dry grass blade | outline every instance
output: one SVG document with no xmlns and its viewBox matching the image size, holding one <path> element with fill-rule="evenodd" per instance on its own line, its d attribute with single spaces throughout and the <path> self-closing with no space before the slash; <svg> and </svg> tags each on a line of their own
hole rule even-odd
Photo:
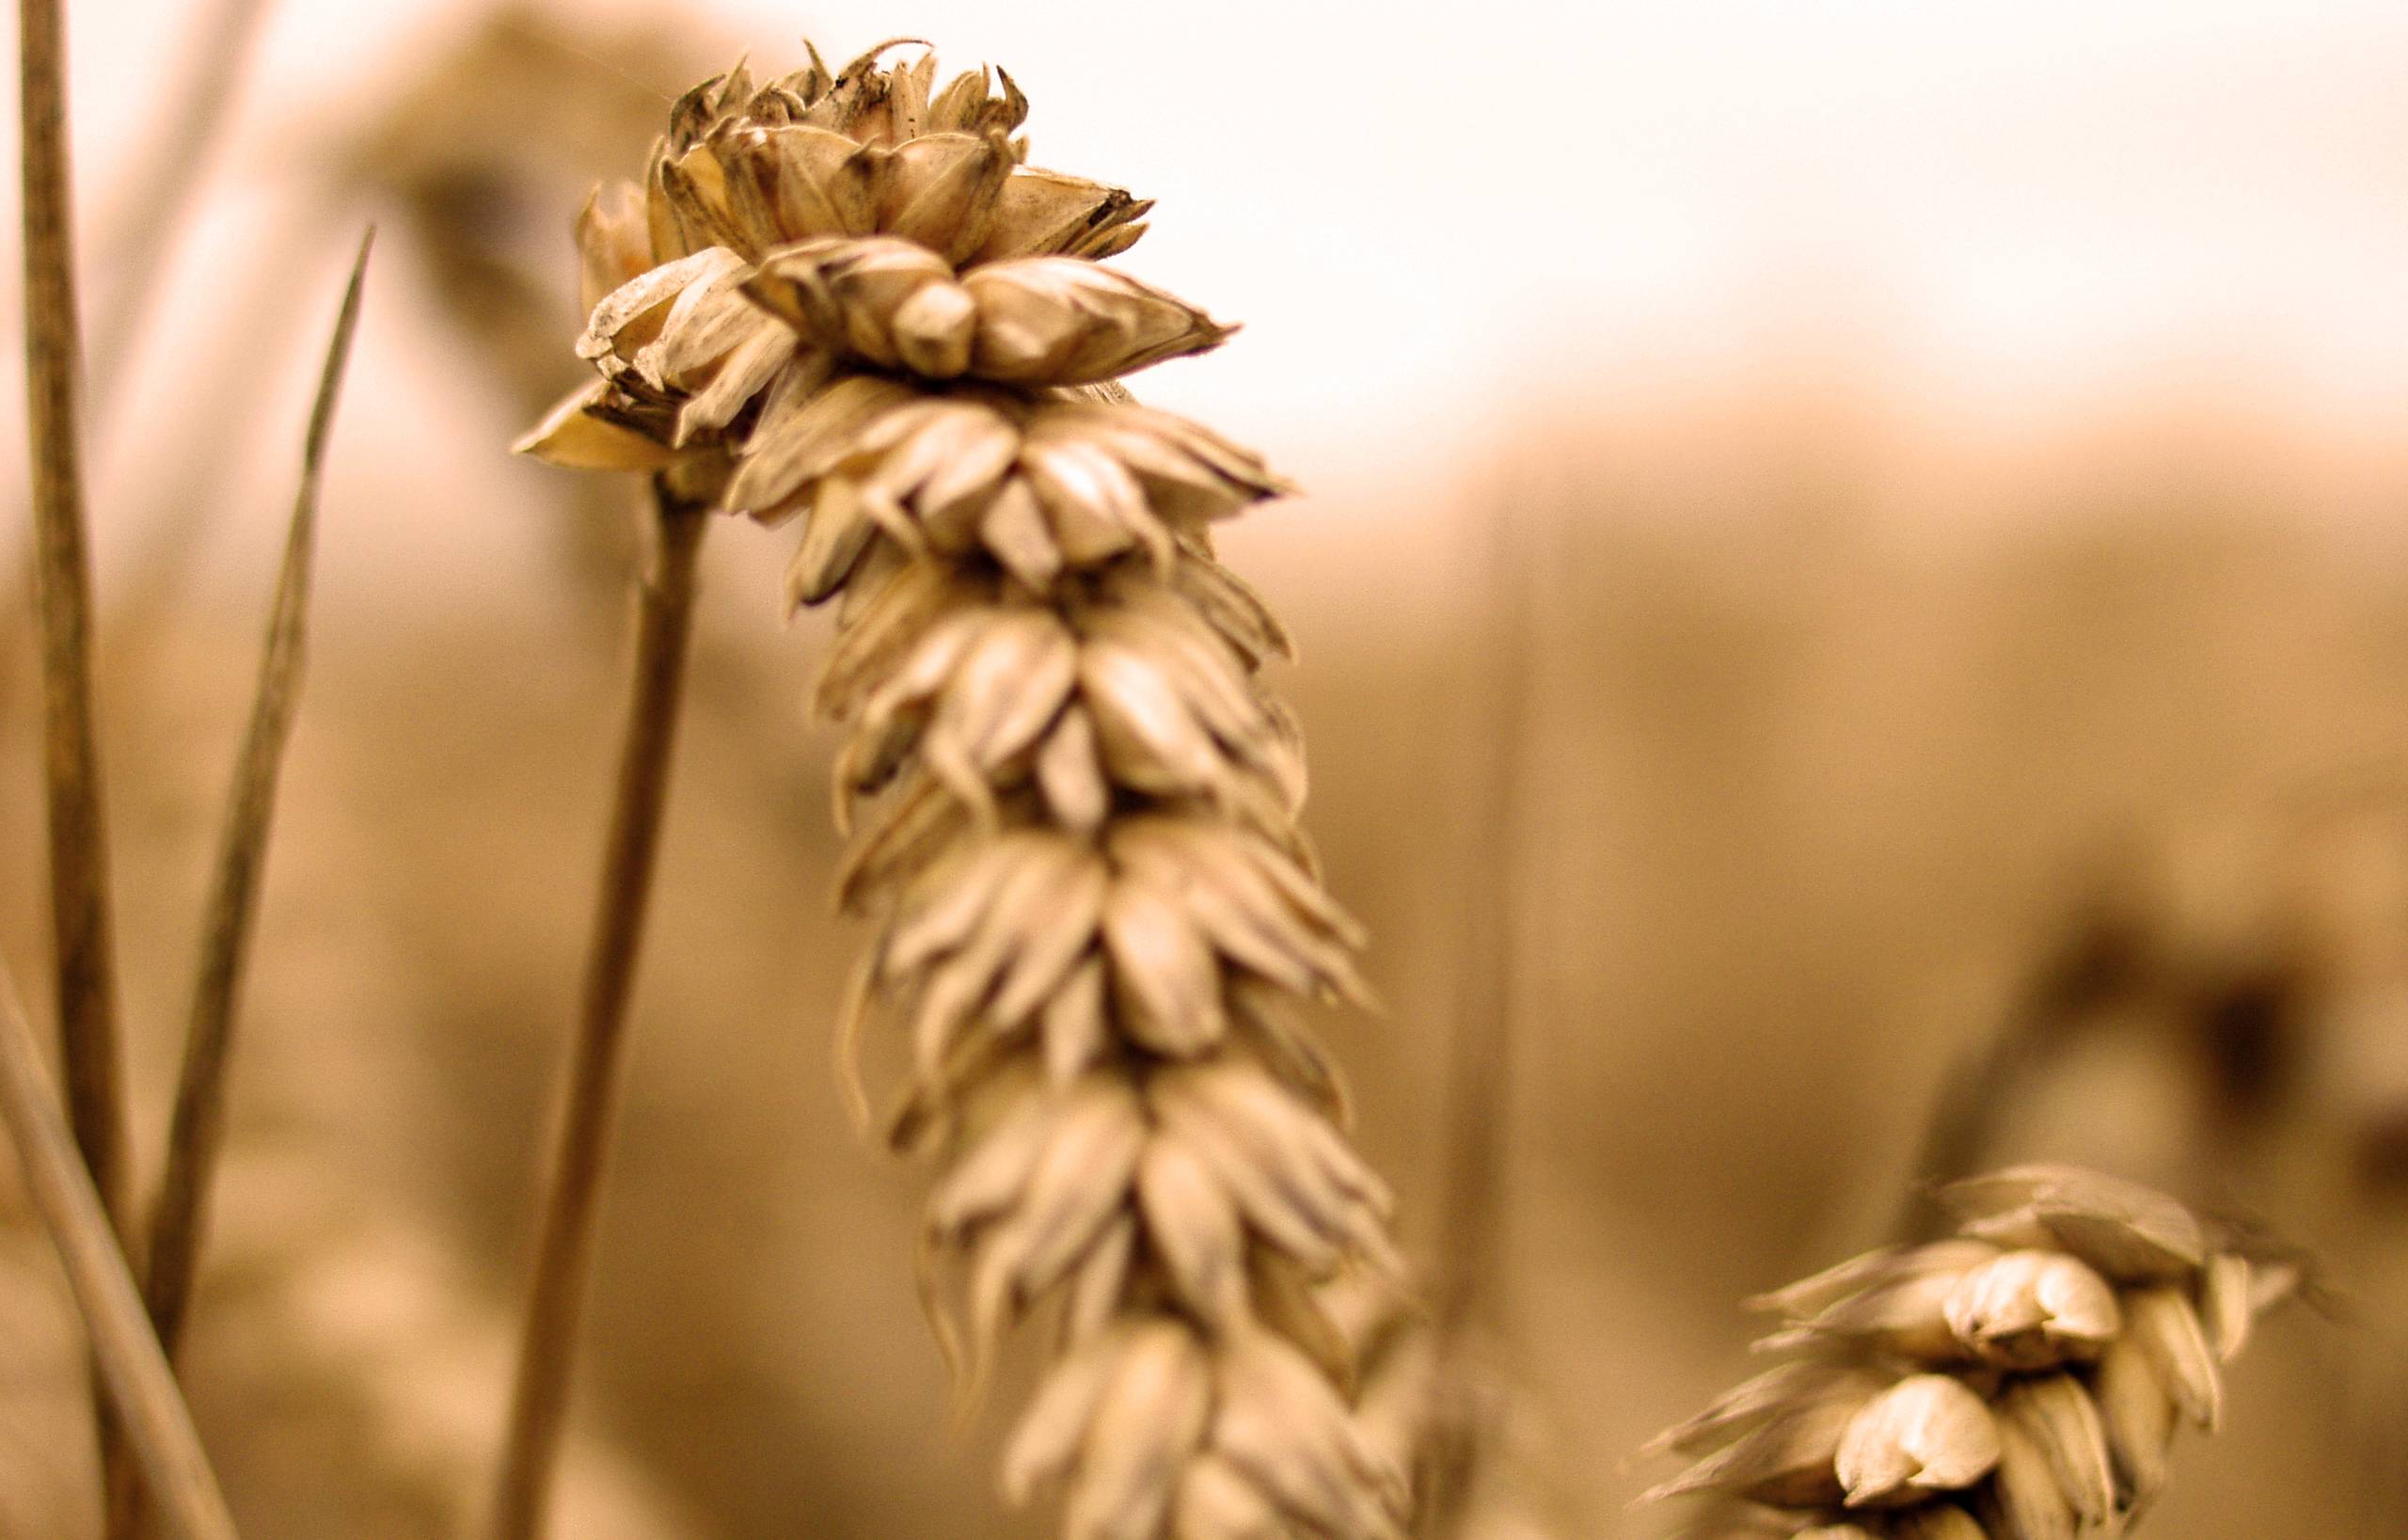
<svg viewBox="0 0 2408 1540">
<path fill-rule="evenodd" d="M 624 1032 L 651 883 L 691 632 L 696 564 L 709 512 L 656 481 L 659 510 L 657 570 L 642 594 L 634 689 L 624 743 L 566 1100 L 544 1200 L 529 1309 L 521 1342 L 492 1532 L 501 1540 L 524 1540 L 540 1532 L 564 1422 L 577 1329 L 580 1321 L 607 1142 L 619 1097 Z"/>
<path fill-rule="evenodd" d="M 0 1107 L 24 1172 L 25 1185 L 51 1235 L 87 1326 L 107 1391 L 134 1453 L 174 1533 L 183 1540 L 234 1540 L 235 1529 L 160 1345 L 149 1326 L 130 1270 L 58 1113 L 39 1061 L 40 1054 L 5 966 L 0 964 Z"/>
<path fill-rule="evenodd" d="M 82 358 L 75 277 L 62 11 L 59 0 L 23 0 L 20 6 L 21 133 L 28 432 L 36 585 L 41 642 L 49 865 L 55 961 L 54 983 L 69 1119 L 103 1211 L 130 1247 L 133 1231 L 103 797 L 93 695 L 92 595 L 86 538 L 80 415 Z M 104 1408 L 98 1427 L 105 1482 L 111 1493 L 122 1490 L 120 1440 Z"/>
<path fill-rule="evenodd" d="M 299 697 L 305 664 L 308 613 L 322 472 L 337 400 L 356 331 L 373 230 L 361 240 L 328 349 L 305 438 L 301 474 L 277 580 L 251 717 L 238 766 L 204 926 L 201 957 L 159 1199 L 151 1217 L 146 1293 L 151 1321 L 171 1359 L 177 1351 L 197 1264 L 209 1192 L 223 1131 L 226 1080 L 237 1003 L 256 916 L 280 768 Z"/>
<path fill-rule="evenodd" d="M 51 884 L 57 959 L 55 985 L 71 1122 L 104 1207 L 122 1232 L 127 1228 L 125 1141 L 102 780 L 93 707 L 91 600 L 78 418 L 81 367 L 71 220 L 71 186 L 65 133 L 64 45 L 58 0 L 27 0 L 20 7 L 28 418 L 39 603 L 42 637 Z"/>
</svg>

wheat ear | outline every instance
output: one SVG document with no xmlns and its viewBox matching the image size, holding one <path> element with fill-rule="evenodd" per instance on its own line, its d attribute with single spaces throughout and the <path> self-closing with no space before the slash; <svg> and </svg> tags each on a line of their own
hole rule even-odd
<svg viewBox="0 0 2408 1540">
<path fill-rule="evenodd" d="M 2167 1484 L 2169 1446 L 2181 1423 L 2214 1428 L 2223 1401 L 2222 1366 L 2238 1355 L 2259 1313 L 2301 1284 L 2298 1265 L 2206 1222 L 2171 1198 L 2136 1184 L 2065 1166 L 2024 1166 L 1953 1183 L 1941 1196 L 1963 1223 L 1953 1238 L 1872 1252 L 1751 1303 L 1782 1322 L 1757 1347 L 1787 1357 L 1650 1446 L 1699 1457 L 1685 1473 L 1647 1493 L 1647 1500 L 1706 1492 L 1754 1504 L 1753 1534 L 1832 1540 L 2113 1540 L 2129 1532 Z"/>
<path fill-rule="evenodd" d="M 1115 382 L 1141 366 L 1217 346 L 1231 331 L 1184 302 L 1097 262 L 1134 242 L 1149 205 L 1117 189 L 1028 166 L 1018 87 L 982 69 L 938 86 L 932 56 L 888 67 L 883 47 L 833 72 L 819 64 L 757 87 L 741 69 L 682 98 L 644 183 L 597 193 L 580 227 L 594 314 L 579 347 L 600 374 L 521 446 L 570 466 L 679 470 L 721 482 L 721 508 L 803 527 L 786 585 L 794 605 L 835 604 L 837 633 L 816 705 L 850 732 L 835 773 L 839 822 L 869 809 L 842 877 L 843 905 L 878 922 L 842 1036 L 898 1038 L 911 1070 L 888 1133 L 944 1167 L 926 1216 L 924 1284 L 942 1339 L 974 1389 L 1008 1326 L 1042 1306 L 1060 1311 L 1053 1361 L 1004 1458 L 1008 1499 L 1058 1491 L 1072 1540 L 1220 1540 L 1299 1532 L 1357 1540 L 1398 1534 L 1409 1500 L 1403 1455 L 1349 1404 L 1356 1366 L 1399 1320 L 1387 1191 L 1338 1132 L 1335 1076 L 1289 1011 L 1296 1000 L 1369 998 L 1353 959 L 1360 934 L 1323 890 L 1295 821 L 1305 786 L 1295 724 L 1256 675 L 1289 646 L 1276 619 L 1210 551 L 1208 525 L 1287 488 L 1257 457 L 1192 422 L 1133 404 Z"/>
</svg>

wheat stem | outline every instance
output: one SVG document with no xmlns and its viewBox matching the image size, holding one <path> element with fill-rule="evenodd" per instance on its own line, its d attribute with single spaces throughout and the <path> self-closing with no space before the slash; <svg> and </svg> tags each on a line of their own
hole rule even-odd
<svg viewBox="0 0 2408 1540">
<path fill-rule="evenodd" d="M 633 693 L 624 743 L 569 1081 L 542 1211 L 529 1310 L 523 1329 L 492 1532 L 498 1540 L 524 1540 L 540 1532 L 565 1415 L 576 1334 L 582 1312 L 606 1148 L 619 1096 L 626 1014 L 652 881 L 690 635 L 696 564 L 708 511 L 657 482 L 658 567 L 643 591 Z"/>
<path fill-rule="evenodd" d="M 41 640 L 51 894 L 55 951 L 55 994 L 70 1121 L 103 1211 L 122 1237 L 130 1237 L 128 1155 L 120 1067 L 103 797 L 93 699 L 91 599 L 79 430 L 82 359 L 74 272 L 71 175 L 67 131 L 63 20 L 59 0 L 21 0 L 21 132 L 28 427 L 37 600 Z M 103 1406 L 99 1431 L 105 1488 L 115 1490 L 120 1443 Z"/>
<path fill-rule="evenodd" d="M 88 565 L 78 423 L 80 373 L 63 72 L 64 46 L 58 0 L 27 0 L 20 7 L 28 407 L 39 603 L 43 644 L 52 894 L 57 947 L 56 993 L 71 1125 L 104 1206 L 121 1230 L 125 1226 L 125 1157 L 102 779 L 94 721 Z"/>
<path fill-rule="evenodd" d="M 80 1162 L 39 1063 L 40 1054 L 4 963 L 0 965 L 0 1112 L 14 1144 L 29 1195 L 48 1229 L 87 1327 L 107 1392 L 130 1448 L 176 1534 L 185 1540 L 234 1540 L 236 1532 L 159 1342 L 150 1328 L 130 1271 L 87 1172 Z"/>
</svg>

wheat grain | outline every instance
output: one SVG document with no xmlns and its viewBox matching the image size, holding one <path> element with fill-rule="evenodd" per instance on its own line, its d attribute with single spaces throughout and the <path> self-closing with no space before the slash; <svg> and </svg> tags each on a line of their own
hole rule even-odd
<svg viewBox="0 0 2408 1540">
<path fill-rule="evenodd" d="M 1962 1223 L 1956 1237 L 1871 1253 L 1751 1303 L 1784 1323 L 1758 1347 L 1797 1354 L 1660 1437 L 1650 1449 L 1701 1456 L 1686 1472 L 1647 1493 L 1647 1500 L 1709 1492 L 1753 1503 L 1756 1532 L 1826 1540 L 2055 1540 L 2125 1535 L 2167 1483 L 2167 1450 L 2181 1422 L 2212 1429 L 2222 1411 L 2221 1366 L 2238 1354 L 2257 1315 L 2298 1286 L 2298 1266 L 2203 1221 L 2172 1199 L 2133 1183 L 2067 1167 L 2027 1165 L 1952 1184 L 1941 1195 Z"/>
<path fill-rule="evenodd" d="M 982 69 L 938 87 L 932 56 L 888 67 L 881 48 L 832 73 L 819 64 L 757 88 L 741 69 L 681 99 L 645 184 L 597 193 L 579 227 L 594 314 L 578 347 L 599 373 L 520 446 L 565 466 L 675 470 L 727 510 L 803 526 L 785 588 L 792 604 L 835 603 L 838 630 L 816 705 L 851 733 L 835 770 L 838 819 L 867 812 L 842 885 L 846 906 L 879 919 L 844 1034 L 897 1033 L 909 1042 L 910 1084 L 889 1124 L 898 1147 L 935 1151 L 945 1169 L 928 1203 L 924 1279 L 942 1342 L 975 1388 L 1007 1327 L 1054 1299 L 1063 1320 L 1055 1358 L 1005 1454 L 1006 1496 L 1062 1491 L 1065 1532 L 1078 1540 L 1398 1534 L 1412 1455 L 1356 1416 L 1348 1392 L 1400 1309 L 1387 1191 L 1337 1132 L 1334 1077 L 1287 1009 L 1292 998 L 1369 1001 L 1353 959 L 1361 934 L 1321 889 L 1296 819 L 1305 784 L 1295 723 L 1256 677 L 1287 645 L 1275 618 L 1211 553 L 1207 526 L 1287 487 L 1258 457 L 1195 424 L 1131 403 L 1114 381 L 1138 368 L 1218 345 L 1233 328 L 1096 261 L 1130 246 L 1149 205 L 1119 190 L 1027 166 L 1019 88 Z M 1345 1325 L 1345 1296 L 1378 1302 Z"/>
</svg>

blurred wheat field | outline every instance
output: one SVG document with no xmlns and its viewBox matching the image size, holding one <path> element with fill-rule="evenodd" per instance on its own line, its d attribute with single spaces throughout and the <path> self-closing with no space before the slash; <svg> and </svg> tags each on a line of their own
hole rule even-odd
<svg viewBox="0 0 2408 1540">
<path fill-rule="evenodd" d="M 1773 329 L 1730 360 L 1667 362 L 1667 383 L 1531 369 L 1479 389 L 1447 463 L 1381 466 L 1258 419 L 1320 475 L 1225 543 L 1298 633 L 1303 661 L 1278 677 L 1312 736 L 1314 831 L 1333 891 L 1368 924 L 1384 1018 L 1325 1022 L 1418 1255 L 1449 1234 L 1438 1167 L 1471 907 L 1512 893 L 1513 1049 L 1486 1339 L 1513 1418 L 1495 1475 L 1533 1533 L 1662 1534 L 1632 1452 L 1743 1365 L 1740 1298 L 1887 1237 L 1950 1077 L 2004 1031 L 2038 1044 L 1995 1114 L 1992 1155 L 2091 1161 L 2267 1217 L 2318 1253 L 2343 1311 L 2286 1316 L 2239 1371 L 2226 1431 L 2184 1446 L 2159 1534 L 2391 1534 L 2408 1514 L 2408 440 L 2350 402 L 2324 413 L 2273 374 L 2169 368 L 2019 421 Z M 298 304 L 291 347 L 261 345 L 263 388 L 219 427 L 171 421 L 156 457 L 119 444 L 99 484 L 103 715 L 137 1127 L 155 1169 L 206 878 L 268 595 L 277 478 L 342 213 L 374 207 L 391 230 L 328 491 L 312 672 L 286 780 L 234 1086 L 231 1149 L 191 1340 L 193 1408 L 248 1537 L 465 1533 L 499 1432 L 535 1181 L 588 910 L 630 630 L 628 508 L 499 457 L 558 373 L 573 315 L 563 214 L 598 168 L 639 155 L 658 105 L 639 92 L 541 153 L 484 112 L 404 107 L 435 142 L 377 147 L 376 103 L 277 218 L 296 234 L 252 313 Z M 945 1374 L 910 1293 L 917 1182 L 851 1129 L 829 1069 L 843 970 L 862 938 L 829 912 L 838 850 L 822 795 L 834 739 L 802 717 L 823 623 L 777 627 L 774 536 L 716 531 L 582 1362 L 561 1532 L 580 1536 L 1039 1534 L 989 1494 L 997 1410 L 949 1439 Z M 0 1177 L 0 1536 L 81 1536 L 96 1523 L 73 1315 L 11 1175 Z M 32 976 L 46 959 L 39 706 L 26 607 L 11 589 L 0 623 L 0 950 Z M 1499 607 L 1529 636 L 1515 865 L 1476 814 Z M 549 50 L 436 55 L 533 94 L 588 76 Z M 169 315 L 128 419 L 194 376 L 189 315 Z M 1526 593 L 1488 585 L 1481 555 L 1502 520 L 1535 552 Z M 2067 951 L 2096 943 L 2111 961 L 2076 990 L 2045 989 Z M 1244 348 L 1211 363 L 1214 390 L 1243 391 Z M 734 50 L 696 24 L 696 78 Z"/>
</svg>

